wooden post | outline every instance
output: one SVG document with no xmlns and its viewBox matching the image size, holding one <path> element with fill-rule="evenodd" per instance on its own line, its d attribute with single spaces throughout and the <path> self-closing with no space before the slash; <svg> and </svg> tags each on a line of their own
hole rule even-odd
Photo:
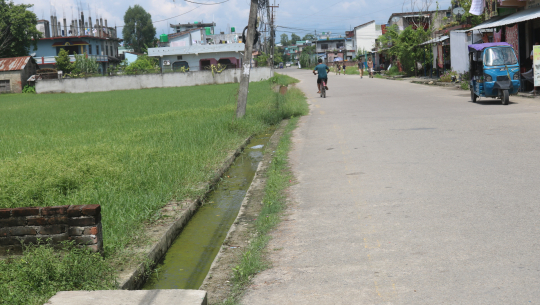
<svg viewBox="0 0 540 305">
<path fill-rule="evenodd" d="M 256 31 L 256 22 L 258 6 L 258 0 L 251 0 L 251 4 L 250 11 L 246 41 L 245 42 L 245 49 L 242 63 L 243 65 L 241 69 L 241 76 L 238 94 L 236 117 L 241 118 L 245 115 L 247 102 L 247 98 L 249 86 L 249 78 L 250 74 L 253 45 L 254 40 Z"/>
</svg>

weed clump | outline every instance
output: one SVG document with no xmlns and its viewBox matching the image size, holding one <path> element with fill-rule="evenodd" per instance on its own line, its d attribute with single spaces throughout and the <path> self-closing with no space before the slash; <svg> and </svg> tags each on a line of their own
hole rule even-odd
<svg viewBox="0 0 540 305">
<path fill-rule="evenodd" d="M 4 260 L 0 260 L 0 273 L 2 277 L 0 284 L 0 305 L 22 305 L 43 304 L 58 291 L 115 289 L 116 285 L 114 271 L 98 253 L 92 253 L 89 249 L 76 246 L 69 242 L 64 242 L 60 251 L 44 244 L 26 246 L 21 257 L 14 256 Z"/>
</svg>

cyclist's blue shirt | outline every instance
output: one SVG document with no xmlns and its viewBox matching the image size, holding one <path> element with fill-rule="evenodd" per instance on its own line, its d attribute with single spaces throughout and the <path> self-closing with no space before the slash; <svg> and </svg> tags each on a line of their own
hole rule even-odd
<svg viewBox="0 0 540 305">
<path fill-rule="evenodd" d="M 328 67 L 324 64 L 318 64 L 313 70 L 318 72 L 318 78 L 327 78 L 327 71 Z"/>
</svg>

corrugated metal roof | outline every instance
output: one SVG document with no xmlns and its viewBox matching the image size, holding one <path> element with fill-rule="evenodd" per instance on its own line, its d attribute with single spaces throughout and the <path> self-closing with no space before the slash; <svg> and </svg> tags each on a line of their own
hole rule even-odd
<svg viewBox="0 0 540 305">
<path fill-rule="evenodd" d="M 517 12 L 513 14 L 508 15 L 502 18 L 492 19 L 485 22 L 469 30 L 470 31 L 498 27 L 507 25 L 521 22 L 533 19 L 540 18 L 540 7 L 533 8 Z"/>
<path fill-rule="evenodd" d="M 449 39 L 449 36 L 441 36 L 439 37 L 438 37 L 428 41 L 421 44 L 419 45 L 424 45 L 429 44 L 441 42 L 446 40 Z"/>
<path fill-rule="evenodd" d="M 32 56 L 23 56 L 25 57 L 4 58 L 0 58 L 0 72 L 9 71 L 16 71 L 24 69 L 24 68 L 28 62 L 31 57 Z"/>
</svg>

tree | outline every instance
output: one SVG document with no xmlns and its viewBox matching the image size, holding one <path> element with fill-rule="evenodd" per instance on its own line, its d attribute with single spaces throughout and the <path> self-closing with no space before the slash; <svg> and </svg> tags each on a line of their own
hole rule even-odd
<svg viewBox="0 0 540 305">
<path fill-rule="evenodd" d="M 136 52 L 142 52 L 146 45 L 148 46 L 152 46 L 156 33 L 156 29 L 152 23 L 151 15 L 145 11 L 142 7 L 136 4 L 132 8 L 130 5 L 124 16 L 124 23 L 125 25 L 122 32 L 125 44 L 129 45 Z"/>
<path fill-rule="evenodd" d="M 291 37 L 290 43 L 293 45 L 295 45 L 297 41 L 299 41 L 302 39 L 299 36 L 294 33 L 293 34 L 292 32 Z"/>
<path fill-rule="evenodd" d="M 285 34 L 281 34 L 280 39 L 281 37 L 281 41 L 280 42 L 282 46 L 288 46 L 290 43 L 289 39 L 287 34 L 283 33 Z"/>
<path fill-rule="evenodd" d="M 302 39 L 302 40 L 307 41 L 313 41 L 315 40 L 315 36 L 312 34 L 306 34 Z"/>
<path fill-rule="evenodd" d="M 431 31 L 420 28 L 414 29 L 413 26 L 409 26 L 400 32 L 398 28 L 395 24 L 387 28 L 386 34 L 379 36 L 379 47 L 384 46 L 391 46 L 385 50 L 385 53 L 391 56 L 395 56 L 400 62 L 406 72 L 412 74 L 416 68 L 416 62 L 423 62 L 425 57 L 426 62 L 430 62 L 431 54 L 431 46 L 427 45 L 421 46 L 420 44 L 430 39 L 430 35 Z"/>
<path fill-rule="evenodd" d="M 12 1 L 0 0 L 0 58 L 7 57 L 12 57 L 25 56 L 29 54 L 31 45 L 37 50 L 37 40 L 43 36 L 36 28 L 37 22 L 37 18 L 35 14 L 27 9 L 33 6 L 33 4 L 23 4 L 15 5 Z"/>
<path fill-rule="evenodd" d="M 56 69 L 62 71 L 64 75 L 65 75 L 71 72 L 72 68 L 72 64 L 71 64 L 69 56 L 69 52 L 63 48 L 61 48 L 59 52 L 58 56 L 55 56 L 56 65 Z"/>
</svg>

